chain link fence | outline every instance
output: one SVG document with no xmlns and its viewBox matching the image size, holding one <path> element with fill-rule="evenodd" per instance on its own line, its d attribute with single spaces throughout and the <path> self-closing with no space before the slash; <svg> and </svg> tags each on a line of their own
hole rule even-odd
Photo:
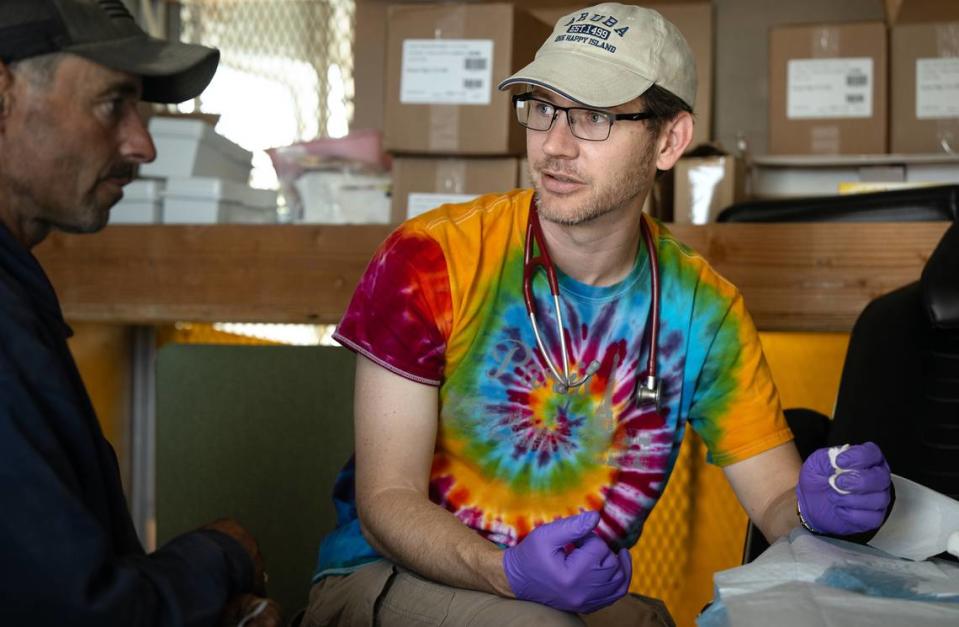
<svg viewBox="0 0 959 627">
<path fill-rule="evenodd" d="M 355 0 L 181 0 L 166 8 L 168 29 L 182 41 L 217 47 L 221 52 L 221 63 L 213 82 L 198 99 L 179 105 L 179 110 L 219 114 L 218 132 L 254 152 L 254 170 L 251 180 L 254 187 L 276 187 L 276 177 L 264 149 L 319 137 L 338 137 L 346 134 L 353 112 L 353 63 L 352 44 L 355 10 Z"/>
</svg>

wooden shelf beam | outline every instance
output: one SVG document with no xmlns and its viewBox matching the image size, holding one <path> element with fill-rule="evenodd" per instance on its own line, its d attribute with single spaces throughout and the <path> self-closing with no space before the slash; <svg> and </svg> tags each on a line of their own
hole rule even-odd
<svg viewBox="0 0 959 627">
<path fill-rule="evenodd" d="M 145 324 L 193 321 L 304 323 L 336 323 L 376 247 L 391 230 L 383 225 L 280 225 L 138 226 L 116 225 L 94 235 L 54 234 L 35 250 L 58 293 L 68 320 Z M 743 292 L 749 309 L 761 330 L 848 331 L 863 307 L 873 298 L 917 279 L 925 262 L 949 224 L 944 222 L 908 223 L 825 223 L 668 225 L 678 238 L 698 251 Z"/>
</svg>

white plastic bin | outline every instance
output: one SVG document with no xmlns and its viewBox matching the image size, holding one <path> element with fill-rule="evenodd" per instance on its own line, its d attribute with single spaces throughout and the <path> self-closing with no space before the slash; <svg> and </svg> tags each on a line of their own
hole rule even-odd
<svg viewBox="0 0 959 627">
<path fill-rule="evenodd" d="M 167 178 L 172 177 L 215 177 L 247 184 L 252 167 L 252 153 L 215 132 L 212 126 L 202 120 L 155 117 L 150 120 L 149 129 L 156 145 L 157 157 L 152 163 L 141 165 L 140 174 L 145 177 Z"/>
<path fill-rule="evenodd" d="M 388 223 L 390 219 L 391 200 L 389 194 L 391 179 L 389 174 L 356 173 L 348 171 L 311 171 L 303 174 L 293 183 L 301 199 L 303 208 L 301 223 Z"/>
<path fill-rule="evenodd" d="M 163 196 L 163 223 L 168 224 L 256 223 L 274 223 L 277 219 L 277 195 L 276 191 L 254 189 L 236 182 L 222 179 L 202 177 L 168 179 Z"/>
<path fill-rule="evenodd" d="M 110 224 L 152 224 L 161 222 L 162 192 L 165 183 L 160 180 L 153 180 L 137 179 L 125 186 L 123 198 L 110 210 Z"/>
<path fill-rule="evenodd" d="M 942 154 L 920 155 L 890 154 L 886 155 L 784 156 L 761 156 L 753 159 L 752 195 L 759 198 L 773 198 L 838 194 L 846 184 L 888 184 L 888 188 L 919 185 L 959 184 L 959 156 Z"/>
</svg>

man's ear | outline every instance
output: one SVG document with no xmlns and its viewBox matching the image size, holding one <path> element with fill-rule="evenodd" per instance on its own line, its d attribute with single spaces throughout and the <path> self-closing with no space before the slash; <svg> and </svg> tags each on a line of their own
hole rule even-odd
<svg viewBox="0 0 959 627">
<path fill-rule="evenodd" d="M 693 139 L 694 121 L 692 116 L 689 112 L 683 111 L 665 125 L 660 134 L 657 156 L 656 168 L 663 171 L 671 169 L 682 156 Z"/>
</svg>

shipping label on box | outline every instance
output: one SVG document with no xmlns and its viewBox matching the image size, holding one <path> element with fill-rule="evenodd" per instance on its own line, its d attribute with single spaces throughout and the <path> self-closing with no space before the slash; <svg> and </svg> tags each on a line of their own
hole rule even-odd
<svg viewBox="0 0 959 627">
<path fill-rule="evenodd" d="M 787 118 L 792 119 L 852 118 L 870 118 L 873 112 L 873 59 L 868 57 L 855 58 L 809 59 L 792 59 L 788 61 L 787 98 Z"/>
<path fill-rule="evenodd" d="M 403 51 L 400 92 L 400 103 L 407 104 L 487 105 L 491 103 L 492 90 L 492 67 L 494 42 L 490 40 L 464 40 L 406 39 L 403 43 Z"/>
<path fill-rule="evenodd" d="M 916 118 L 921 119 L 952 118 L 959 117 L 959 58 L 951 57 L 944 58 L 921 58 L 916 60 Z"/>
</svg>

